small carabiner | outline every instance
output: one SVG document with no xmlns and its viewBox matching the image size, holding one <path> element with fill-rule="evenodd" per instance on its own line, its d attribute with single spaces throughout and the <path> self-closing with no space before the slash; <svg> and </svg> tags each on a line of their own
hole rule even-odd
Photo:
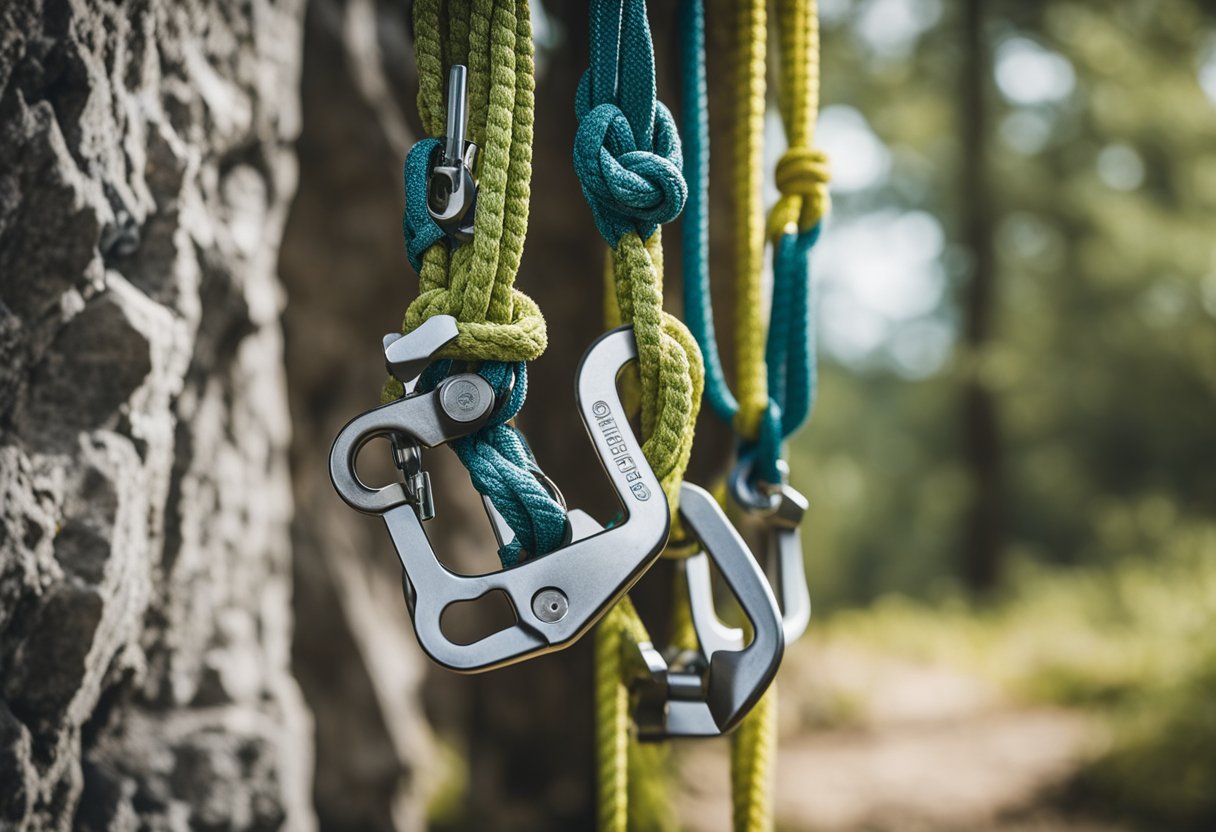
<svg viewBox="0 0 1216 832">
<path fill-rule="evenodd" d="M 427 210 L 433 220 L 451 237 L 464 242 L 471 240 L 473 236 L 477 184 L 473 175 L 478 151 L 477 145 L 465 140 L 468 114 L 467 93 L 467 68 L 462 65 L 454 65 L 450 68 L 447 96 L 447 126 L 440 157 L 435 161 L 427 179 Z"/>
<path fill-rule="evenodd" d="M 571 542 L 547 555 L 490 574 L 467 576 L 453 573 L 438 561 L 422 526 L 425 506 L 401 483 L 373 490 L 360 483 L 353 467 L 358 449 L 375 435 L 388 435 L 398 443 L 429 447 L 472 432 L 489 418 L 495 401 L 489 384 L 475 374 L 454 375 L 430 393 L 411 395 L 356 418 L 341 431 L 331 451 L 331 477 L 340 496 L 355 509 L 383 516 L 403 568 L 406 599 L 420 645 L 433 660 L 455 671 L 469 673 L 485 671 L 566 647 L 584 634 L 635 583 L 658 556 L 667 538 L 670 523 L 664 494 L 632 430 L 617 388 L 617 377 L 626 364 L 638 358 L 632 327 L 623 327 L 599 337 L 584 356 L 578 371 L 576 395 L 579 412 L 600 462 L 624 508 L 625 519 L 605 530 L 581 510 L 570 511 Z M 472 601 L 496 590 L 506 593 L 515 611 L 516 623 L 471 644 L 455 643 L 444 634 L 440 622 L 444 609 L 457 602 Z M 417 359 L 425 348 L 434 352 L 455 335 L 455 320 L 439 315 L 391 345 L 397 349 L 399 378 L 412 389 L 402 375 L 425 368 Z M 471 376 L 486 386 L 461 387 Z M 452 407 L 468 420 L 453 424 Z"/>
<path fill-rule="evenodd" d="M 782 624 L 786 644 L 791 644 L 803 635 L 809 623 L 811 606 L 801 542 L 800 523 L 808 507 L 807 499 L 788 483 L 789 468 L 784 460 L 778 460 L 782 480 L 780 484 L 753 486 L 750 480 L 752 464 L 745 460 L 737 464 L 728 481 L 728 491 L 735 502 L 751 517 L 758 519 L 763 525 L 766 572 L 772 572 L 782 618 Z M 729 627 L 719 620 L 714 609 L 711 579 L 707 567 L 689 562 L 686 574 L 689 586 L 691 613 L 698 632 L 714 633 L 723 643 L 742 644 L 743 631 Z"/>
<path fill-rule="evenodd" d="M 639 739 L 653 741 L 676 737 L 716 736 L 734 729 L 770 685 L 780 664 L 785 644 L 780 613 L 767 581 L 745 543 L 711 495 L 703 489 L 686 482 L 681 485 L 680 513 L 685 529 L 703 546 L 701 552 L 683 560 L 685 570 L 709 572 L 709 560 L 713 560 L 750 622 L 753 638 L 745 647 L 742 639 L 725 638 L 715 629 L 702 630 L 694 618 L 699 650 L 681 653 L 668 660 L 650 642 L 639 644 L 641 666 L 632 686 L 634 717 Z"/>
</svg>

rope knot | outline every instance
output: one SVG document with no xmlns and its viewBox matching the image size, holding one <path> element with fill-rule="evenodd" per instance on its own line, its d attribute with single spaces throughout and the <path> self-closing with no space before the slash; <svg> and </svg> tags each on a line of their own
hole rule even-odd
<svg viewBox="0 0 1216 832">
<path fill-rule="evenodd" d="M 828 161 L 825 153 L 821 150 L 808 148 L 790 148 L 783 153 L 776 166 L 775 173 L 776 186 L 782 195 L 796 195 L 806 197 L 814 197 L 817 191 L 826 187 L 829 180 Z"/>
<path fill-rule="evenodd" d="M 805 231 L 818 223 L 827 212 L 829 204 L 828 183 L 830 178 L 827 155 L 822 150 L 802 147 L 792 147 L 785 151 L 776 165 L 775 185 L 782 196 L 770 214 L 769 237 L 775 237 L 786 232 L 789 223 L 796 223 L 799 230 Z"/>
<path fill-rule="evenodd" d="M 629 231 L 636 231 L 643 240 L 649 239 L 658 225 L 674 220 L 684 208 L 688 191 L 682 171 L 683 160 L 679 138 L 671 112 L 659 101 L 653 108 L 652 137 L 638 137 L 625 113 L 615 103 L 603 103 L 591 109 L 588 78 L 585 74 L 579 86 L 575 109 L 579 124 L 574 145 L 575 169 L 601 235 L 613 246 Z"/>
</svg>

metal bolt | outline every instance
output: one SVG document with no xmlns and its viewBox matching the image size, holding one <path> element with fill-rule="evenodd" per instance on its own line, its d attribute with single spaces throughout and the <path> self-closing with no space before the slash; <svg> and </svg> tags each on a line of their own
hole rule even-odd
<svg viewBox="0 0 1216 832">
<path fill-rule="evenodd" d="M 442 405 L 445 412 L 452 420 L 459 422 L 467 422 L 475 420 L 482 415 L 482 392 L 475 383 L 467 379 L 457 378 L 447 383 L 442 392 Z"/>
<path fill-rule="evenodd" d="M 569 603 L 566 595 L 556 588 L 547 588 L 537 592 L 532 601 L 532 610 L 538 619 L 546 623 L 554 623 L 564 618 L 569 609 Z"/>
</svg>

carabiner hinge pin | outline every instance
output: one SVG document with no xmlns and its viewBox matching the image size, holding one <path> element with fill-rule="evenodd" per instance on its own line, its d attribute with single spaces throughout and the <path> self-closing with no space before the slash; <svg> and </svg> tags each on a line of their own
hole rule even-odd
<svg viewBox="0 0 1216 832">
<path fill-rule="evenodd" d="M 449 73 L 447 96 L 447 115 L 446 132 L 441 157 L 428 176 L 427 191 L 427 210 L 434 221 L 452 238 L 466 242 L 472 239 L 477 188 L 473 175 L 478 147 L 465 139 L 468 115 L 467 84 L 467 67 L 453 64 Z"/>
<path fill-rule="evenodd" d="M 435 515 L 435 509 L 429 473 L 425 471 L 419 471 L 408 479 L 406 483 L 406 488 L 412 499 L 420 520 L 426 521 L 432 519 Z"/>
</svg>

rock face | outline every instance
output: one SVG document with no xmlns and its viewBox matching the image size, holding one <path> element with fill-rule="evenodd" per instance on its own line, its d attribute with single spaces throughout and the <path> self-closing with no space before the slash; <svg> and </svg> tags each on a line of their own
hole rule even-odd
<svg viewBox="0 0 1216 832">
<path fill-rule="evenodd" d="M 279 322 L 284 297 L 275 277 L 279 240 L 294 186 L 302 0 L 20 0 L 0 7 L 0 829 L 219 829 L 310 828 L 311 722 L 291 675 L 289 423 Z"/>
</svg>

